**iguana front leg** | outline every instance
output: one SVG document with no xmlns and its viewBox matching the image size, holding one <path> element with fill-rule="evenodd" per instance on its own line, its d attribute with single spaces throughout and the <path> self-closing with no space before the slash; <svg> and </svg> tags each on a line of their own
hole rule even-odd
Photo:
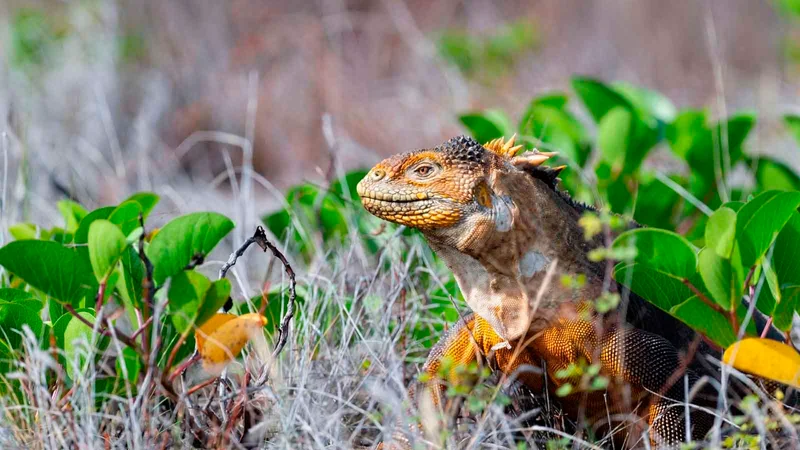
<svg viewBox="0 0 800 450">
<path fill-rule="evenodd" d="M 521 346 L 516 348 L 500 345 L 505 342 L 494 330 L 486 320 L 475 314 L 469 314 L 450 328 L 432 349 L 422 369 L 426 382 L 421 385 L 419 389 L 410 389 L 410 396 L 418 405 L 422 404 L 436 408 L 443 414 L 445 386 L 448 382 L 454 384 L 469 382 L 459 375 L 457 368 L 467 366 L 473 363 L 488 364 L 495 370 L 499 370 L 505 375 L 514 376 L 528 387 L 537 391 L 543 389 L 542 371 L 532 368 L 537 366 L 538 360 L 528 347 Z M 397 431 L 391 436 L 396 446 L 379 445 L 378 449 L 399 448 L 410 448 L 409 438 L 401 431 Z M 415 434 L 421 427 L 412 424 L 411 434 Z M 445 360 L 449 369 L 446 373 L 442 373 Z M 427 400 L 422 400 L 422 396 L 428 396 Z"/>
</svg>

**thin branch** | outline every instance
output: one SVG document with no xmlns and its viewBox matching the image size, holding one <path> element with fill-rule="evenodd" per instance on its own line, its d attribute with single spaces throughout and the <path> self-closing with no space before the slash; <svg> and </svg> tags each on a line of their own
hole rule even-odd
<svg viewBox="0 0 800 450">
<path fill-rule="evenodd" d="M 122 342 L 136 351 L 139 352 L 138 346 L 136 345 L 135 341 L 125 334 L 115 328 L 113 335 L 109 330 L 98 328 L 98 332 L 103 335 L 109 337 L 117 337 Z M 96 326 L 90 321 L 77 312 L 71 304 L 66 303 L 62 306 L 76 318 L 90 328 L 94 330 Z"/>
<path fill-rule="evenodd" d="M 253 236 L 249 238 L 241 245 L 237 251 L 231 254 L 227 262 L 220 268 L 219 277 L 221 279 L 225 277 L 229 269 L 235 265 L 239 257 L 241 257 L 250 245 L 257 243 L 264 251 L 268 250 L 266 244 L 267 240 L 265 231 L 262 226 L 258 226 Z"/>
<path fill-rule="evenodd" d="M 683 279 L 682 283 L 690 289 L 698 298 L 715 311 L 721 313 L 722 315 L 729 313 L 719 305 L 711 300 L 704 294 L 700 291 L 687 279 Z"/>
</svg>

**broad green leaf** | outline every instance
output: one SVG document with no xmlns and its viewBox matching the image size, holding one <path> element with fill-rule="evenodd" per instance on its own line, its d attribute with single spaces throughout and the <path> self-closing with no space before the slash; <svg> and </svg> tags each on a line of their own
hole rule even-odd
<svg viewBox="0 0 800 450">
<path fill-rule="evenodd" d="M 567 97 L 564 93 L 551 93 L 533 99 L 522 116 L 519 125 L 519 131 L 524 136 L 538 141 L 535 145 L 545 150 L 559 152 L 559 158 L 565 159 L 570 163 L 584 166 L 591 150 L 590 140 L 584 127 L 574 115 L 566 109 Z"/>
<path fill-rule="evenodd" d="M 727 348 L 723 355 L 723 361 L 741 371 L 800 388 L 800 354 L 792 347 L 786 344 L 769 339 L 753 338 L 745 338 Z"/>
<path fill-rule="evenodd" d="M 112 223 L 118 225 L 122 231 L 123 235 L 126 236 L 139 226 L 139 216 L 142 211 L 142 206 L 137 200 L 127 200 L 119 205 L 110 215 L 107 219 Z"/>
<path fill-rule="evenodd" d="M 744 280 L 740 280 L 731 265 L 730 261 L 721 257 L 712 248 L 703 248 L 698 255 L 698 266 L 700 274 L 706 287 L 711 294 L 714 301 L 728 312 L 732 307 L 732 305 L 737 304 L 741 301 L 742 292 L 741 291 Z"/>
<path fill-rule="evenodd" d="M 11 369 L 11 365 L 6 361 L 14 357 L 14 353 L 22 348 L 22 338 L 20 334 L 25 324 L 29 327 L 36 337 L 41 337 L 43 323 L 41 318 L 42 302 L 30 293 L 18 289 L 6 288 L 0 288 L 0 375 Z"/>
<path fill-rule="evenodd" d="M 737 114 L 720 123 L 709 125 L 705 111 L 686 110 L 680 113 L 666 129 L 666 135 L 673 152 L 687 162 L 691 168 L 694 175 L 702 178 L 705 188 L 702 192 L 693 192 L 698 198 L 705 198 L 707 192 L 711 191 L 718 177 L 717 175 L 721 170 L 723 178 L 728 176 L 727 168 L 721 165 L 720 161 L 730 160 L 730 170 L 742 157 L 742 147 L 745 140 L 754 126 L 756 120 L 754 114 Z M 722 156 L 727 153 L 727 158 Z"/>
<path fill-rule="evenodd" d="M 628 287 L 635 293 L 666 312 L 695 294 L 678 278 L 655 269 L 644 263 L 627 263 L 621 262 L 616 265 L 614 275 L 616 281 Z"/>
<path fill-rule="evenodd" d="M 154 207 L 159 202 L 160 198 L 158 195 L 151 192 L 140 192 L 135 194 L 134 194 L 125 200 L 123 204 L 128 201 L 133 201 L 139 204 L 142 213 L 144 218 L 146 219 Z"/>
<path fill-rule="evenodd" d="M 127 373 L 127 379 L 131 384 L 135 385 L 137 381 L 142 365 L 139 355 L 130 347 L 124 347 L 123 350 L 122 355 L 117 355 L 116 368 L 118 376 L 125 376 Z M 123 361 L 124 363 L 125 370 L 123 370 Z"/>
<path fill-rule="evenodd" d="M 95 210 L 86 215 L 80 223 L 78 229 L 75 233 L 74 243 L 79 244 L 86 244 L 88 241 L 89 228 L 95 220 L 108 219 L 111 214 L 117 208 L 114 206 L 107 206 Z"/>
<path fill-rule="evenodd" d="M 613 83 L 613 89 L 627 99 L 633 105 L 640 116 L 648 118 L 650 120 L 658 120 L 666 123 L 674 120 L 677 114 L 675 106 L 665 97 L 658 92 L 642 88 L 625 83 Z"/>
<path fill-rule="evenodd" d="M 729 259 L 731 255 L 735 241 L 736 227 L 736 212 L 732 209 L 725 207 L 721 207 L 710 216 L 706 225 L 705 234 L 706 246 L 714 250 L 719 257 Z"/>
<path fill-rule="evenodd" d="M 75 248 L 68 248 L 57 242 L 34 240 L 12 241 L 0 250 L 0 264 L 32 286 L 50 296 L 78 307 L 85 296 L 93 296 L 97 286 L 89 260 L 81 255 Z"/>
<path fill-rule="evenodd" d="M 197 318 L 195 322 L 195 326 L 201 326 L 219 311 L 226 302 L 230 295 L 231 289 L 231 282 L 227 279 L 221 279 L 213 282 L 207 291 L 204 297 L 203 302 L 197 314 Z"/>
<path fill-rule="evenodd" d="M 193 270 L 187 270 L 173 276 L 170 285 L 168 294 L 169 302 L 169 310 L 172 321 L 178 331 L 182 333 L 191 327 L 194 323 L 202 306 L 205 296 L 211 285 L 211 281 L 203 275 Z"/>
<path fill-rule="evenodd" d="M 724 315 L 713 309 L 702 301 L 696 295 L 670 309 L 670 313 L 688 325 L 695 330 L 698 331 L 722 347 L 727 347 L 736 341 L 736 335 L 728 318 Z"/>
<path fill-rule="evenodd" d="M 49 233 L 36 225 L 31 223 L 17 223 L 9 227 L 9 234 L 16 240 L 21 240 L 38 239 L 47 240 L 49 237 Z"/>
<path fill-rule="evenodd" d="M 75 370 L 79 369 L 72 363 L 77 359 L 80 367 L 79 371 L 83 371 L 86 363 L 83 353 L 87 347 L 79 344 L 80 340 L 84 339 L 91 347 L 93 330 L 76 317 L 70 316 L 63 333 L 63 347 L 67 361 L 66 367 L 68 376 L 75 379 Z M 94 324 L 95 315 L 93 310 L 88 308 L 77 312 L 90 322 Z M 80 351 L 80 356 L 77 355 Z"/>
<path fill-rule="evenodd" d="M 793 114 L 788 114 L 783 117 L 784 123 L 797 143 L 800 143 L 800 116 Z"/>
<path fill-rule="evenodd" d="M 487 110 L 483 112 L 462 115 L 458 118 L 464 126 L 468 129 L 473 138 L 482 144 L 496 138 L 503 137 L 509 138 L 513 133 L 513 127 L 510 121 L 502 111 L 496 110 Z"/>
<path fill-rule="evenodd" d="M 147 250 L 148 255 L 154 266 L 154 282 L 160 286 L 167 278 L 183 271 L 195 256 L 201 256 L 205 258 L 211 251 L 232 229 L 234 225 L 228 218 L 218 213 L 206 212 L 185 215 L 175 219 L 166 224 L 152 240 Z"/>
<path fill-rule="evenodd" d="M 643 171 L 639 173 L 639 184 L 636 196 L 636 208 L 633 217 L 638 223 L 652 227 L 668 229 L 674 227 L 675 218 L 680 211 L 682 204 L 680 195 L 649 172 Z M 679 184 L 683 184 L 683 180 L 678 175 L 669 175 L 672 180 Z"/>
<path fill-rule="evenodd" d="M 782 293 L 780 301 L 775 306 L 772 314 L 773 320 L 773 325 L 778 329 L 785 332 L 791 329 L 793 324 L 793 319 L 795 312 L 800 306 L 800 285 L 788 285 L 781 288 Z"/>
<path fill-rule="evenodd" d="M 218 280 L 212 283 L 203 275 L 195 271 L 185 271 L 173 277 L 169 291 L 169 308 L 173 323 L 179 332 L 183 332 L 192 326 L 200 326 L 212 317 L 225 303 L 229 297 L 231 288 L 230 280 L 224 279 Z"/>
<path fill-rule="evenodd" d="M 124 302 L 136 308 L 141 307 L 142 293 L 143 288 L 142 283 L 145 277 L 145 268 L 136 250 L 130 245 L 120 258 L 122 275 L 117 284 L 117 288 Z"/>
<path fill-rule="evenodd" d="M 93 222 L 90 227 L 88 239 L 88 245 L 90 261 L 96 278 L 98 282 L 104 281 L 113 270 L 128 245 L 124 235 L 123 235 L 118 226 L 106 220 L 101 219 Z"/>
<path fill-rule="evenodd" d="M 634 110 L 633 106 L 627 99 L 614 89 L 603 83 L 594 79 L 579 77 L 572 78 L 572 86 L 596 123 L 599 123 L 606 114 L 613 109 L 620 106 L 632 111 Z"/>
<path fill-rule="evenodd" d="M 780 296 L 776 296 L 770 283 L 775 283 L 775 280 L 764 283 L 757 299 L 757 309 L 767 315 L 773 315 L 775 326 L 784 331 L 791 327 L 792 311 L 800 306 L 800 302 L 797 301 L 797 286 L 800 286 L 800 244 L 800 213 L 795 212 L 778 235 L 773 248 L 772 259 L 769 266 L 777 279 L 777 286 L 780 291 Z"/>
<path fill-rule="evenodd" d="M 628 109 L 621 107 L 615 107 L 606 113 L 600 121 L 598 125 L 598 133 L 597 142 L 604 160 L 610 164 L 614 173 L 618 173 L 622 170 L 624 163 L 626 154 L 630 145 L 634 118 L 632 113 Z"/>
<path fill-rule="evenodd" d="M 628 246 L 633 246 L 636 250 L 635 262 L 640 263 L 675 278 L 682 279 L 691 279 L 696 273 L 697 260 L 694 247 L 684 238 L 676 233 L 665 230 L 641 228 L 624 232 L 617 237 L 612 245 L 612 249 L 618 249 Z"/>
<path fill-rule="evenodd" d="M 779 162 L 765 158 L 761 158 L 757 163 L 755 178 L 758 186 L 761 190 L 800 190 L 800 177 L 787 166 Z"/>
<path fill-rule="evenodd" d="M 65 221 L 65 230 L 69 233 L 74 233 L 77 229 L 80 222 L 87 214 L 84 208 L 79 204 L 70 200 L 63 200 L 58 202 L 57 201 L 57 206 Z"/>
<path fill-rule="evenodd" d="M 759 195 L 742 207 L 737 214 L 736 233 L 737 240 L 741 253 L 742 267 L 749 267 L 755 264 L 766 252 L 784 226 L 790 219 L 800 205 L 800 192 L 767 191 Z"/>
</svg>

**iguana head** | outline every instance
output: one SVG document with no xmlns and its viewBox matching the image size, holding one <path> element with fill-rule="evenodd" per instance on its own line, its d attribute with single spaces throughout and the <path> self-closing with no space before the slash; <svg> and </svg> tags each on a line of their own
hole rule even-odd
<svg viewBox="0 0 800 450">
<path fill-rule="evenodd" d="M 514 138 L 505 143 L 501 138 L 483 146 L 469 137 L 458 136 L 435 148 L 417 150 L 393 156 L 377 164 L 357 186 L 364 207 L 375 216 L 396 223 L 420 229 L 427 235 L 460 240 L 467 234 L 474 234 L 476 225 L 492 222 L 501 229 L 510 227 L 509 204 L 501 199 L 492 189 L 498 175 L 522 165 L 538 166 L 553 154 L 545 153 L 534 153 L 521 157 L 511 157 L 523 147 L 514 145 Z M 550 172 L 554 179 L 557 172 Z M 465 227 L 473 227 L 470 233 Z"/>
<path fill-rule="evenodd" d="M 553 154 L 530 152 L 515 156 L 522 147 L 500 139 L 481 145 L 470 138 L 459 136 L 435 148 L 417 150 L 393 156 L 377 164 L 357 186 L 365 209 L 382 219 L 420 229 L 436 252 L 452 270 L 471 308 L 492 324 L 499 335 L 509 339 L 516 339 L 527 331 L 541 302 L 545 306 L 537 317 L 547 308 L 552 313 L 561 298 L 554 295 L 539 296 L 536 291 L 544 284 L 546 289 L 545 272 L 559 259 L 559 270 L 550 274 L 550 278 L 568 272 L 585 269 L 587 246 L 577 221 L 581 213 L 555 189 L 556 177 L 562 168 L 548 168 L 540 165 Z"/>
</svg>

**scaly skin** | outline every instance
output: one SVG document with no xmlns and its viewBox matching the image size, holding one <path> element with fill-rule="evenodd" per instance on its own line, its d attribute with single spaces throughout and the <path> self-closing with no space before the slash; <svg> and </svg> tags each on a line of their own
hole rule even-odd
<svg viewBox="0 0 800 450">
<path fill-rule="evenodd" d="M 432 351 L 423 370 L 433 379 L 426 391 L 440 405 L 441 383 L 436 379 L 443 356 L 464 364 L 489 358 L 493 366 L 506 375 L 515 375 L 534 392 L 541 392 L 546 384 L 552 395 L 564 383 L 577 381 L 555 378 L 556 372 L 582 360 L 601 367 L 600 374 L 610 379 L 606 400 L 602 392 L 573 394 L 562 399 L 565 411 L 576 419 L 582 405 L 587 420 L 603 422 L 608 415 L 606 404 L 612 404 L 610 414 L 635 414 L 646 419 L 652 444 L 675 444 L 685 440 L 683 408 L 675 408 L 675 400 L 682 399 L 683 386 L 670 386 L 668 382 L 675 371 L 682 370 L 677 350 L 686 350 L 694 335 L 688 327 L 635 296 L 618 311 L 603 315 L 587 313 L 585 306 L 603 293 L 605 266 L 588 260 L 587 252 L 602 245 L 601 236 L 587 242 L 577 221 L 585 209 L 554 189 L 559 168 L 553 169 L 540 166 L 550 155 L 536 152 L 513 156 L 520 148 L 499 140 L 482 146 L 468 137 L 456 137 L 436 148 L 412 151 L 388 158 L 375 166 L 357 187 L 365 208 L 379 218 L 420 229 L 432 247 L 452 271 L 475 316 L 453 328 Z M 692 414 L 692 439 L 701 438 L 711 425 L 708 414 Z M 581 288 L 564 286 L 560 281 L 563 275 L 573 277 L 584 274 L 587 281 Z M 546 367 L 547 384 L 540 370 L 520 370 L 529 367 Z M 688 369 L 689 380 L 697 377 Z"/>
</svg>

